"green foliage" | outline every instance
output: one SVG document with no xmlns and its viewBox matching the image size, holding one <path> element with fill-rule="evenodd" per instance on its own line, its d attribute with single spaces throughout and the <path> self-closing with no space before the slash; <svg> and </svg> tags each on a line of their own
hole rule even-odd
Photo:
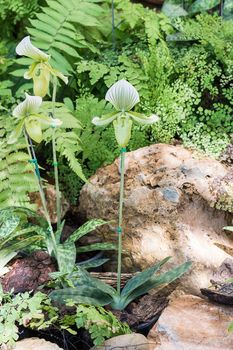
<svg viewBox="0 0 233 350">
<path fill-rule="evenodd" d="M 24 151 L 25 145 L 21 138 L 17 144 L 11 145 L 7 144 L 10 132 L 11 132 L 14 124 L 11 117 L 10 118 L 7 114 L 0 116 L 0 134 L 1 138 L 0 145 L 0 160 L 1 158 L 0 167 L 0 209 L 9 206 L 25 206 L 31 208 L 35 208 L 35 205 L 31 204 L 28 194 L 29 192 L 37 191 L 37 186 L 32 169 L 32 165 L 28 163 L 29 157 Z"/>
<path fill-rule="evenodd" d="M 76 317 L 75 319 L 77 328 L 85 328 L 90 334 L 91 338 L 96 346 L 101 345 L 105 340 L 119 335 L 131 333 L 129 326 L 125 323 L 121 323 L 111 312 L 107 311 L 102 307 L 98 307 L 82 305 L 78 305 L 76 311 Z"/>
<path fill-rule="evenodd" d="M 20 0 L 0 0 L 0 11 L 1 29 L 1 33 L 0 37 L 3 39 L 6 39 L 6 37 L 12 38 L 13 34 L 18 34 L 16 28 L 19 29 L 19 23 L 21 26 L 21 22 L 25 22 L 29 16 L 32 16 L 34 12 L 38 10 L 39 6 L 38 5 L 38 0 L 32 0 L 28 1 Z"/>
<path fill-rule="evenodd" d="M 228 19 L 232 18 L 233 14 L 233 5 L 231 0 L 224 0 L 226 1 L 218 0 L 190 0 L 186 1 L 178 0 L 165 0 L 163 5 L 162 10 L 168 17 L 175 17 L 186 16 L 190 15 L 191 16 L 201 12 L 209 11 L 211 10 L 221 14 L 224 18 Z"/>
<path fill-rule="evenodd" d="M 51 65 L 66 74 L 72 71 L 73 62 L 80 57 L 79 51 L 86 48 L 96 51 L 98 50 L 91 44 L 91 41 L 95 41 L 95 38 L 101 35 L 98 29 L 100 25 L 99 19 L 103 16 L 104 12 L 101 6 L 96 1 L 90 0 L 83 1 L 77 0 L 72 0 L 68 2 L 64 0 L 53 1 L 47 0 L 47 6 L 41 8 L 40 12 L 36 13 L 36 19 L 30 19 L 31 25 L 28 29 L 29 34 L 33 37 L 33 41 L 35 45 L 48 52 L 51 56 Z M 23 63 L 24 62 L 23 58 L 17 61 Z"/>
<path fill-rule="evenodd" d="M 8 214 L 11 220 L 22 216 L 23 230 L 17 225 L 13 234 L 11 229 L 6 238 L 4 238 L 3 243 L 7 243 L 9 245 L 8 241 L 12 240 L 16 237 L 20 237 L 20 241 L 13 244 L 5 249 L 1 251 L 4 260 L 6 254 L 19 250 L 30 244 L 30 251 L 42 249 L 47 250 L 48 254 L 55 257 L 58 265 L 60 275 L 71 273 L 75 266 L 76 258 L 76 254 L 85 252 L 101 250 L 110 250 L 115 249 L 115 245 L 108 243 L 98 243 L 87 245 L 80 247 L 76 247 L 75 243 L 81 238 L 94 230 L 98 227 L 107 223 L 104 220 L 94 219 L 87 222 L 76 230 L 64 241 L 62 241 L 61 237 L 65 221 L 60 225 L 55 233 L 55 242 L 47 224 L 46 220 L 34 212 L 28 209 L 20 207 L 9 207 L 0 211 L 0 215 L 2 215 L 2 224 L 6 227 L 8 220 Z M 30 237 L 28 238 L 24 236 L 30 233 Z M 39 240 L 39 243 L 35 242 Z M 9 261 L 8 260 L 3 266 Z"/>
<path fill-rule="evenodd" d="M 157 288 L 162 285 L 170 283 L 185 273 L 190 267 L 192 263 L 188 262 L 159 275 L 155 275 L 169 259 L 169 257 L 138 274 L 127 282 L 120 294 L 112 287 L 93 277 L 85 271 L 80 269 L 79 271 L 70 275 L 69 280 L 72 284 L 65 288 L 56 290 L 50 293 L 50 299 L 63 303 L 69 300 L 76 302 L 98 306 L 109 305 L 114 309 L 121 310 L 125 309 L 128 304 L 138 297 L 146 293 L 153 288 Z"/>
<path fill-rule="evenodd" d="M 229 325 L 228 330 L 229 332 L 233 332 L 233 322 Z"/>
<path fill-rule="evenodd" d="M 57 309 L 51 305 L 51 303 L 46 294 L 39 292 L 33 295 L 27 292 L 23 293 L 19 293 L 14 296 L 13 293 L 6 293 L 5 295 L 1 289 L 0 294 L 0 344 L 3 346 L 8 346 L 11 348 L 14 346 L 19 337 L 19 326 L 23 325 L 25 327 L 31 326 L 32 328 L 41 329 L 45 328 L 52 324 L 57 318 Z"/>
</svg>

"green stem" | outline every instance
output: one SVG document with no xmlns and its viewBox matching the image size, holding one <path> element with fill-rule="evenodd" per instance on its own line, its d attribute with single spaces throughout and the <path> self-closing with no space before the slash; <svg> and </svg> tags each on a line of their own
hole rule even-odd
<svg viewBox="0 0 233 350">
<path fill-rule="evenodd" d="M 121 284 L 121 269 L 122 249 L 122 232 L 123 234 L 122 225 L 122 216 L 123 210 L 124 190 L 124 174 L 125 168 L 124 170 L 125 164 L 125 149 L 121 148 L 120 161 L 120 191 L 119 208 L 118 227 L 118 261 L 117 280 L 117 291 L 120 296 Z"/>
<path fill-rule="evenodd" d="M 55 179 L 56 199 L 56 203 L 57 223 L 57 230 L 60 225 L 61 223 L 61 196 L 59 186 L 59 181 L 58 166 L 56 150 L 56 136 L 55 132 L 56 128 L 53 128 L 52 137 L 52 147 L 53 157 L 54 173 Z M 56 93 L 57 85 L 56 78 L 54 78 L 53 81 L 53 85 L 52 104 L 52 117 L 55 118 L 55 111 Z"/>
<path fill-rule="evenodd" d="M 31 140 L 29 136 L 25 130 L 24 129 L 24 134 L 26 142 L 27 150 L 31 161 L 33 162 L 34 166 L 34 173 L 38 187 L 39 193 L 41 198 L 42 206 L 44 211 L 45 217 L 47 221 L 50 233 L 52 238 L 53 244 L 54 253 L 57 258 L 57 248 L 56 241 L 53 230 L 49 213 L 47 207 L 46 200 L 45 196 L 41 179 L 40 173 L 36 156 L 33 147 Z"/>
</svg>

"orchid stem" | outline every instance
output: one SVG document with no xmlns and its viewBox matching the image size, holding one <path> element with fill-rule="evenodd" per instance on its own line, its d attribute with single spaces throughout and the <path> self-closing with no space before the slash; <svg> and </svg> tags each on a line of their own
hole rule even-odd
<svg viewBox="0 0 233 350">
<path fill-rule="evenodd" d="M 118 259 L 117 280 L 117 291 L 120 296 L 121 286 L 121 269 L 122 249 L 122 232 L 123 234 L 122 225 L 122 221 L 124 194 L 124 182 L 125 162 L 125 155 L 126 149 L 122 147 L 120 157 L 120 191 L 119 208 L 118 227 L 117 232 L 118 230 Z"/>
<path fill-rule="evenodd" d="M 58 166 L 56 150 L 56 129 L 54 126 L 52 133 L 52 147 L 53 157 L 54 175 L 55 179 L 56 199 L 56 203 L 57 223 L 57 230 L 61 223 L 61 196 L 59 186 L 59 181 Z M 56 98 L 57 82 L 55 77 L 53 80 L 53 85 L 52 104 L 52 118 L 55 118 L 55 106 Z"/>
<path fill-rule="evenodd" d="M 25 130 L 24 131 L 24 135 L 26 142 L 27 149 L 30 159 L 29 161 L 33 163 L 34 165 L 34 173 L 38 187 L 44 213 L 47 222 L 49 227 L 49 231 L 50 231 L 54 247 L 54 252 L 57 257 L 57 252 L 56 241 L 53 230 L 49 213 L 47 207 L 46 200 L 44 192 L 41 178 L 36 155 L 34 149 L 33 144 L 31 139 Z"/>
</svg>

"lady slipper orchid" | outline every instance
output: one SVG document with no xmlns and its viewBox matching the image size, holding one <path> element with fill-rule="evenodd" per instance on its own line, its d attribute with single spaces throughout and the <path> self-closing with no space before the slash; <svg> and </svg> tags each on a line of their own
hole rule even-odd
<svg viewBox="0 0 233 350">
<path fill-rule="evenodd" d="M 117 112 L 110 113 L 105 115 L 101 117 L 94 117 L 92 121 L 94 125 L 101 126 L 107 125 L 112 122 L 113 123 L 115 134 L 116 139 L 120 147 L 126 147 L 129 141 L 131 136 L 131 132 L 133 121 L 143 124 L 151 124 L 158 121 L 158 116 L 154 115 L 147 117 L 139 113 L 133 112 L 131 111 L 134 106 L 140 101 L 138 93 L 134 86 L 125 80 L 121 80 L 113 84 L 109 89 L 106 94 L 105 99 L 113 105 Z"/>
<path fill-rule="evenodd" d="M 11 144 L 15 143 L 21 134 L 24 128 L 32 140 L 36 141 L 37 143 L 41 142 L 43 137 L 42 134 L 42 124 L 54 127 L 60 126 L 63 123 L 58 119 L 52 118 L 38 113 L 40 107 L 42 103 L 42 98 L 39 96 L 31 96 L 26 93 L 26 97 L 24 101 L 20 103 L 13 111 L 13 116 L 19 120 L 18 124 L 15 129 L 12 133 L 9 138 L 8 143 Z"/>
<path fill-rule="evenodd" d="M 66 85 L 68 82 L 68 78 L 63 75 L 62 73 L 55 69 L 49 64 L 50 56 L 45 53 L 33 45 L 30 40 L 30 36 L 27 36 L 17 45 L 16 49 L 16 53 L 21 56 L 25 56 L 30 58 L 34 61 L 30 66 L 28 71 L 24 75 L 24 79 L 33 79 L 34 95 L 44 97 L 48 92 L 50 80 L 51 75 L 60 78 Z"/>
</svg>

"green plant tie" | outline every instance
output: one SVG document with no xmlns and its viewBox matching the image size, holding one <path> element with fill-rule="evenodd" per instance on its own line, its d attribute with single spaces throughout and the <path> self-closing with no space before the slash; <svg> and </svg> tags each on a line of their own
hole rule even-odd
<svg viewBox="0 0 233 350">
<path fill-rule="evenodd" d="M 120 151 L 122 153 L 126 153 L 127 151 L 125 147 L 122 147 Z"/>
<path fill-rule="evenodd" d="M 56 167 L 58 167 L 59 163 L 57 162 L 53 162 L 52 165 Z"/>
<path fill-rule="evenodd" d="M 117 227 L 117 233 L 120 234 L 122 233 L 122 228 L 121 227 Z"/>
<path fill-rule="evenodd" d="M 40 178 L 40 174 L 38 164 L 37 159 L 29 159 L 28 162 L 32 164 L 34 164 L 35 168 L 35 171 L 38 178 Z"/>
</svg>

